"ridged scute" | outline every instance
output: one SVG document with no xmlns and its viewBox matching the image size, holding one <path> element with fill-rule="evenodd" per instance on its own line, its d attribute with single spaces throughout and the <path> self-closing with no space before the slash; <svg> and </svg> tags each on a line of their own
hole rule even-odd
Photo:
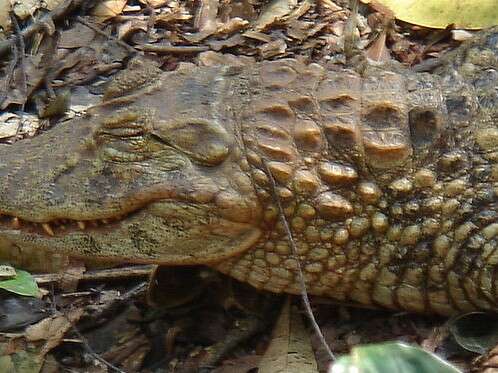
<svg viewBox="0 0 498 373">
<path fill-rule="evenodd" d="M 0 148 L 0 247 L 10 249 L 48 248 L 78 254 L 174 264 L 207 264 L 254 286 L 276 292 L 301 293 L 300 269 L 309 293 L 365 305 L 447 315 L 479 309 L 498 310 L 498 193 L 497 73 L 498 27 L 466 44 L 449 60 L 442 75 L 418 74 L 395 65 L 389 69 L 367 66 L 360 73 L 348 70 L 329 70 L 314 64 L 307 65 L 293 59 L 229 67 L 183 65 L 176 71 L 158 75 L 158 69 L 138 64 L 112 82 L 103 103 L 90 109 L 86 117 L 58 126 L 37 137 Z"/>
<path fill-rule="evenodd" d="M 152 84 L 156 78 L 160 76 L 163 72 L 160 68 L 155 65 L 152 61 L 145 60 L 142 58 L 133 58 L 128 65 L 128 70 L 124 70 L 117 75 L 106 88 L 104 94 L 104 100 L 109 100 L 113 98 L 129 95 L 148 85 Z"/>
<path fill-rule="evenodd" d="M 258 197 L 263 207 L 263 229 L 267 232 L 254 249 L 243 256 L 220 264 L 219 269 L 255 286 L 277 292 L 300 293 L 297 269 L 299 260 L 309 292 L 360 303 L 410 311 L 446 314 L 478 308 L 491 309 L 498 285 L 490 282 L 490 264 L 485 264 L 483 271 L 473 263 L 498 263 L 495 229 L 497 188 L 492 189 L 489 183 L 498 181 L 498 167 L 487 164 L 498 160 L 495 137 L 496 119 L 490 120 L 488 111 L 473 124 L 477 108 L 470 84 L 457 77 L 442 77 L 399 70 L 390 71 L 369 67 L 361 74 L 349 70 L 333 71 L 291 60 L 264 63 L 248 71 L 242 80 L 243 108 L 237 118 Z M 293 254 L 279 210 L 279 203 L 291 231 L 297 256 Z M 470 216 L 479 202 L 488 207 L 474 217 Z M 472 254 L 462 244 L 474 247 Z M 478 185 L 472 185 L 472 180 L 481 180 Z M 483 239 L 480 229 L 489 234 Z M 476 158 L 470 149 L 478 149 Z M 471 164 L 480 165 L 471 171 Z"/>
</svg>

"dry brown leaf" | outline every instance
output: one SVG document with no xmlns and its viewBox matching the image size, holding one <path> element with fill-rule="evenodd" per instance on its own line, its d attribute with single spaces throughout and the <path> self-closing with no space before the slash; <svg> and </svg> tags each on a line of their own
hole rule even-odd
<svg viewBox="0 0 498 373">
<path fill-rule="evenodd" d="M 141 32 L 147 33 L 148 23 L 145 19 L 141 19 L 137 18 L 138 19 L 133 19 L 125 22 L 119 25 L 118 26 L 118 40 L 128 40 L 133 37 L 134 34 Z"/>
<path fill-rule="evenodd" d="M 245 41 L 244 37 L 240 34 L 235 34 L 235 35 L 226 39 L 212 40 L 206 43 L 213 51 L 219 51 L 225 48 L 231 48 L 239 45 L 243 45 Z"/>
<path fill-rule="evenodd" d="M 153 8 L 159 8 L 166 5 L 171 1 L 169 0 L 139 0 L 140 2 L 141 3 L 149 6 Z"/>
<path fill-rule="evenodd" d="M 96 34 L 93 30 L 86 26 L 81 23 L 76 23 L 73 27 L 69 29 L 62 32 L 58 41 L 58 48 L 74 48 L 85 47 L 89 45 L 94 38 Z"/>
<path fill-rule="evenodd" d="M 340 37 L 344 35 L 345 25 L 345 21 L 341 20 L 338 20 L 330 25 L 329 28 L 332 34 L 333 34 Z"/>
<path fill-rule="evenodd" d="M 64 0 L 43 0 L 44 7 L 48 10 L 52 10 L 59 6 Z"/>
<path fill-rule="evenodd" d="M 272 334 L 272 338 L 267 350 L 259 363 L 259 373 L 318 373 L 317 365 L 312 348 L 309 334 L 305 327 L 300 314 L 296 307 L 290 307 L 290 298 L 288 298 L 284 306 L 278 319 Z"/>
<path fill-rule="evenodd" d="M 127 0 L 104 0 L 106 1 L 99 2 L 92 11 L 91 14 L 92 15 L 99 19 L 98 20 L 102 22 L 121 14 L 123 10 L 126 5 Z"/>
<path fill-rule="evenodd" d="M 477 369 L 475 370 L 484 373 L 495 373 L 496 371 L 496 366 L 498 366 L 498 346 L 495 346 L 494 348 L 490 350 L 487 354 L 483 355 L 477 359 L 476 364 L 475 364 Z"/>
<path fill-rule="evenodd" d="M 219 5 L 219 0 L 201 0 L 196 17 L 194 21 L 194 27 L 196 27 L 200 33 L 205 33 L 214 32 L 216 29 L 216 19 L 218 11 Z"/>
<path fill-rule="evenodd" d="M 321 7 L 322 7 L 328 10 L 328 11 L 335 12 L 342 11 L 343 9 L 343 8 L 336 4 L 331 0 L 320 0 L 319 2 Z"/>
<path fill-rule="evenodd" d="M 230 54 L 225 54 L 219 53 L 212 51 L 207 51 L 201 53 L 198 57 L 199 65 L 204 66 L 248 66 L 255 63 L 254 58 L 246 56 L 237 56 Z"/>
<path fill-rule="evenodd" d="M 196 14 L 194 22 L 194 27 L 198 29 L 198 32 L 196 33 L 184 35 L 184 38 L 188 40 L 193 43 L 197 43 L 208 37 L 215 33 L 218 27 L 217 14 L 218 13 L 219 1 L 217 0 L 202 0 Z"/>
<path fill-rule="evenodd" d="M 0 139 L 7 138 L 11 137 L 16 135 L 18 127 L 20 126 L 20 117 L 13 113 L 7 112 L 3 112 L 0 116 Z"/>
<path fill-rule="evenodd" d="M 49 12 L 61 4 L 65 0 L 0 0 L 0 28 L 4 31 L 10 31 L 11 27 L 9 12 L 12 10 L 19 19 L 24 21 L 35 16 L 35 15 L 39 9 L 49 10 Z"/>
<path fill-rule="evenodd" d="M 362 2 L 367 3 L 368 3 L 371 8 L 376 12 L 389 19 L 393 19 L 396 17 L 395 16 L 392 10 L 381 2 L 376 0 L 362 0 Z"/>
<path fill-rule="evenodd" d="M 223 23 L 220 23 L 216 31 L 217 34 L 231 34 L 236 32 L 244 28 L 249 22 L 249 21 L 242 19 L 238 17 L 235 17 Z"/>
<path fill-rule="evenodd" d="M 11 1 L 12 10 L 17 17 L 22 20 L 25 20 L 33 16 L 35 11 L 40 7 L 39 1 L 37 0 L 24 0 L 22 1 Z"/>
<path fill-rule="evenodd" d="M 0 87 L 6 87 L 6 92 L 1 92 L 6 95 L 4 100 L 0 102 L 0 109 L 4 109 L 11 105 L 24 105 L 34 90 L 38 87 L 45 77 L 46 71 L 46 66 L 42 66 L 40 55 L 30 55 L 25 58 L 23 68 L 17 67 L 14 71 L 8 85 L 6 83 L 10 76 L 0 76 Z"/>
<path fill-rule="evenodd" d="M 10 16 L 9 18 L 10 4 L 10 0 L 0 0 L 0 28 L 6 31 L 10 29 L 11 25 Z"/>
<path fill-rule="evenodd" d="M 278 21 L 289 14 L 294 9 L 297 4 L 297 0 L 273 0 L 262 12 L 257 20 L 254 25 L 255 30 L 261 31 L 265 29 L 269 26 Z"/>
<path fill-rule="evenodd" d="M 384 29 L 366 51 L 365 53 L 368 58 L 373 61 L 380 62 L 386 62 L 390 60 L 390 54 L 388 49 L 386 45 L 386 37 L 387 33 Z"/>
<path fill-rule="evenodd" d="M 287 19 L 290 20 L 294 20 L 299 18 L 308 12 L 311 8 L 313 4 L 314 3 L 310 0 L 304 0 L 294 8 L 288 16 Z"/>
<path fill-rule="evenodd" d="M 127 372 L 138 372 L 142 366 L 146 354 L 151 351 L 150 342 L 146 336 L 141 333 L 137 330 L 130 328 L 130 330 L 119 336 L 117 343 L 113 344 L 107 352 L 102 353 L 102 358 L 115 364 L 119 364 Z"/>
<path fill-rule="evenodd" d="M 74 324 L 78 321 L 83 314 L 83 308 L 76 308 L 65 314 L 58 314 L 47 318 L 27 328 L 25 334 L 26 339 L 31 342 L 43 340 L 46 341 L 40 352 L 41 356 L 43 356 L 53 348 L 59 345 L 66 332 L 71 329 Z"/>
<path fill-rule="evenodd" d="M 268 43 L 270 43 L 272 40 L 271 36 L 268 35 L 261 32 L 251 30 L 244 32 L 243 36 L 249 38 L 263 42 Z"/>
<path fill-rule="evenodd" d="M 284 54 L 287 48 L 287 45 L 285 41 L 281 39 L 277 39 L 262 45 L 258 47 L 261 56 L 265 59 L 276 56 Z"/>
</svg>

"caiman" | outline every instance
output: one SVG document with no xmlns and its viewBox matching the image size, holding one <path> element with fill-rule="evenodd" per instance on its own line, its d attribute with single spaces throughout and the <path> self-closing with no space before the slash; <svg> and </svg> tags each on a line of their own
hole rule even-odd
<svg viewBox="0 0 498 373">
<path fill-rule="evenodd" d="M 289 59 L 238 66 L 197 67 L 189 64 L 167 73 L 150 63 L 136 59 L 108 85 L 102 103 L 90 108 L 83 117 L 63 122 L 35 137 L 0 146 L 0 247 L 7 249 L 49 250 L 78 256 L 170 265 L 205 264 L 257 288 L 279 293 L 299 293 L 298 262 L 309 293 L 361 305 L 445 315 L 480 309 L 498 311 L 498 28 L 492 28 L 450 53 L 432 73 L 418 73 L 399 67 L 386 68 L 367 66 L 360 71 L 326 68 Z M 278 206 L 290 227 L 292 238 L 287 234 Z"/>
</svg>

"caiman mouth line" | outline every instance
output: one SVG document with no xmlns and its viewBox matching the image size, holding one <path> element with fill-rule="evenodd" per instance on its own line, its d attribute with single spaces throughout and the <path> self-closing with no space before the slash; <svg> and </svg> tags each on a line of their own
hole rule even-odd
<svg viewBox="0 0 498 373">
<path fill-rule="evenodd" d="M 66 218 L 60 218 L 45 222 L 35 222 L 20 218 L 16 216 L 8 215 L 0 213 L 0 227 L 4 226 L 8 226 L 13 229 L 31 230 L 35 233 L 47 235 L 53 237 L 57 235 L 69 233 L 77 230 L 84 231 L 102 228 L 104 226 L 110 226 L 123 221 L 141 210 L 139 209 L 128 213 L 106 218 L 83 220 L 77 220 Z"/>
</svg>

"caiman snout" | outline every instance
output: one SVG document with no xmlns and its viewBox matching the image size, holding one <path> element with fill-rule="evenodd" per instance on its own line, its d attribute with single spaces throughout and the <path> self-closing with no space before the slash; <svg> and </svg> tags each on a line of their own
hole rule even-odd
<svg viewBox="0 0 498 373">
<path fill-rule="evenodd" d="M 101 104 L 89 109 L 86 117 L 60 124 L 36 137 L 0 147 L 0 187 L 3 193 L 0 197 L 0 238 L 22 247 L 45 248 L 77 255 L 88 255 L 138 261 L 150 261 L 174 264 L 194 264 L 218 261 L 246 250 L 258 239 L 260 208 L 250 179 L 242 169 L 247 166 L 231 123 L 221 123 L 213 109 L 217 91 L 222 91 L 223 82 L 219 82 L 219 87 L 202 83 L 178 73 L 170 75 L 167 83 L 170 88 L 176 84 L 179 92 L 197 86 L 197 99 L 204 102 L 211 100 L 213 105 L 207 107 L 191 100 L 188 106 L 176 97 L 161 95 L 164 82 L 145 83 L 133 94 L 122 97 L 115 93 Z M 121 87 L 138 86 L 122 82 L 137 76 L 116 78 Z"/>
</svg>

